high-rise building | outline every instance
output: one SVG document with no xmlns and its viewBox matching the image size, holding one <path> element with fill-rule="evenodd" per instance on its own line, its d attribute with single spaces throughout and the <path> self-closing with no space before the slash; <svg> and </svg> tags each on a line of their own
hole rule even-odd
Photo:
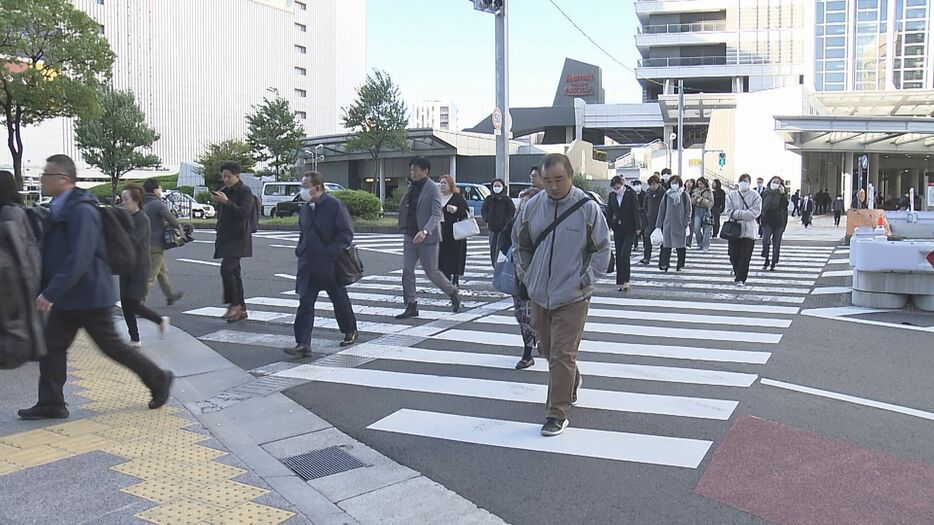
<svg viewBox="0 0 934 525">
<path fill-rule="evenodd" d="M 433 100 L 419 102 L 412 110 L 410 120 L 412 126 L 416 128 L 429 128 L 443 130 L 457 130 L 458 124 L 458 113 L 457 106 L 447 101 Z"/>
<path fill-rule="evenodd" d="M 151 124 L 161 136 L 153 149 L 168 169 L 176 169 L 181 162 L 192 161 L 206 144 L 230 138 L 243 138 L 247 128 L 245 116 L 273 90 L 288 99 L 309 136 L 342 131 L 340 110 L 355 98 L 355 88 L 366 79 L 366 0 L 73 0 L 75 6 L 95 18 L 117 57 L 113 69 L 113 88 L 132 90 Z M 24 162 L 28 175 L 40 169 L 48 155 L 63 152 L 81 160 L 74 143 L 72 121 L 57 118 L 24 131 L 25 153 Z M 4 150 L 0 163 L 10 163 L 9 152 Z"/>
</svg>

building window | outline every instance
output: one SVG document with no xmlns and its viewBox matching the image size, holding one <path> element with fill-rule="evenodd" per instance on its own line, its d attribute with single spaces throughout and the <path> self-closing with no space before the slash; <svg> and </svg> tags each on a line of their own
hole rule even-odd
<svg viewBox="0 0 934 525">
<path fill-rule="evenodd" d="M 99 27 L 100 34 L 105 34 L 105 27 L 102 23 Z"/>
<path fill-rule="evenodd" d="M 306 76 L 307 72 L 306 68 L 300 67 L 295 67 L 295 72 L 300 76 Z"/>
<path fill-rule="evenodd" d="M 295 3 L 299 11 L 306 11 L 307 9 L 307 4 L 303 3 L 305 2 L 296 1 Z"/>
<path fill-rule="evenodd" d="M 102 5 L 104 5 L 105 1 L 103 0 L 97 0 L 97 4 Z"/>
<path fill-rule="evenodd" d="M 306 98 L 307 96 L 307 91 L 303 89 L 295 89 L 295 95 L 300 98 Z"/>
<path fill-rule="evenodd" d="M 307 54 L 307 49 L 305 46 L 299 45 L 295 45 L 295 50 L 300 54 Z"/>
<path fill-rule="evenodd" d="M 297 118 L 303 120 L 307 119 L 307 113 L 303 111 L 296 111 L 295 115 L 296 115 Z"/>
<path fill-rule="evenodd" d="M 304 24 L 299 23 L 295 23 L 295 26 L 297 30 L 304 33 L 305 32 L 307 32 L 307 26 Z"/>
</svg>

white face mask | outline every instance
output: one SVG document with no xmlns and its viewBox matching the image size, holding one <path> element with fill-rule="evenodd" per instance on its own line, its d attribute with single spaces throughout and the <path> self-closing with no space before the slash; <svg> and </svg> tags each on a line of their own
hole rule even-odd
<svg viewBox="0 0 934 525">
<path fill-rule="evenodd" d="M 680 184 L 676 183 L 672 183 L 670 187 L 672 188 L 670 189 L 677 192 L 681 188 Z"/>
<path fill-rule="evenodd" d="M 638 194 L 641 193 L 642 189 L 642 186 L 640 185 L 636 185 L 632 186 L 633 190 Z"/>
<path fill-rule="evenodd" d="M 493 187 L 493 191 L 496 193 L 501 193 L 503 190 L 503 186 L 499 185 L 494 185 Z"/>
<path fill-rule="evenodd" d="M 667 182 L 670 179 L 671 175 L 667 175 L 667 174 L 662 176 L 663 181 Z"/>
<path fill-rule="evenodd" d="M 750 184 L 748 181 L 740 181 L 739 183 L 739 187 L 740 191 L 745 191 L 749 190 Z"/>
<path fill-rule="evenodd" d="M 300 191 L 300 199 L 306 202 L 310 202 L 311 200 L 311 193 L 310 189 L 306 188 L 301 188 Z"/>
<path fill-rule="evenodd" d="M 770 183 L 770 188 L 773 190 L 778 190 L 780 186 L 780 184 L 778 183 Z"/>
</svg>

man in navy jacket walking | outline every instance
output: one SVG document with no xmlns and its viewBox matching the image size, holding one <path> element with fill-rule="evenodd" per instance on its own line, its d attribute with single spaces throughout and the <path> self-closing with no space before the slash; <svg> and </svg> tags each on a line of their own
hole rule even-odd
<svg viewBox="0 0 934 525">
<path fill-rule="evenodd" d="M 296 289 L 300 302 L 294 325 L 295 347 L 286 349 L 286 353 L 300 357 L 307 357 L 311 354 L 310 341 L 314 326 L 316 301 L 321 291 L 325 291 L 329 296 L 339 328 L 344 335 L 344 339 L 339 345 L 343 347 L 353 345 L 358 337 L 356 320 L 346 288 L 337 282 L 335 266 L 338 255 L 353 242 L 352 220 L 347 209 L 342 202 L 326 193 L 323 176 L 317 171 L 306 172 L 302 180 L 301 198 L 306 202 L 299 210 L 300 238 L 296 251 L 298 262 Z"/>
<path fill-rule="evenodd" d="M 117 335 L 111 313 L 116 301 L 111 271 L 106 262 L 106 244 L 97 200 L 88 192 L 76 187 L 76 169 L 73 160 L 64 155 L 55 155 L 49 158 L 41 179 L 43 193 L 52 196 L 51 215 L 46 224 L 43 239 L 43 264 L 41 292 L 36 301 L 37 309 L 49 313 L 45 333 L 48 353 L 40 360 L 40 373 L 37 405 L 17 412 L 20 418 L 30 420 L 67 418 L 69 414 L 64 401 L 63 388 L 67 378 L 67 352 L 79 329 L 85 329 L 94 342 L 106 355 L 134 372 L 153 394 L 148 408 L 160 408 L 167 402 L 173 377 L 171 372 L 162 370 L 137 350 L 132 348 Z"/>
</svg>

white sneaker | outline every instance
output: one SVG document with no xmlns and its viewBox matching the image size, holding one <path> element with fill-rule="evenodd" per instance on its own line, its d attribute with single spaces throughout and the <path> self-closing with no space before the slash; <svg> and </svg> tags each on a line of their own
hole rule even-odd
<svg viewBox="0 0 934 525">
<path fill-rule="evenodd" d="M 740 288 L 745 287 L 745 283 L 742 281 L 736 281 L 735 284 L 736 287 Z"/>
<path fill-rule="evenodd" d="M 159 325 L 159 329 L 160 335 L 164 338 L 166 332 L 171 326 L 170 322 L 170 318 L 167 316 L 162 316 Z"/>
<path fill-rule="evenodd" d="M 141 349 L 141 342 L 137 341 L 129 341 L 128 344 L 129 347 L 135 349 Z"/>
</svg>

